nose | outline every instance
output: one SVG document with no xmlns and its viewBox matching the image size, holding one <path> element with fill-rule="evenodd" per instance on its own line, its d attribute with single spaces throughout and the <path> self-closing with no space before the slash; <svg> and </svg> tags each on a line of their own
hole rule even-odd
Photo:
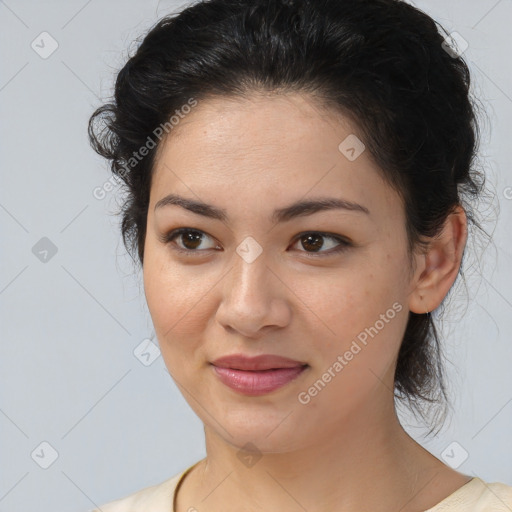
<svg viewBox="0 0 512 512">
<path fill-rule="evenodd" d="M 216 314 L 217 320 L 225 329 L 235 331 L 248 338 L 258 338 L 269 330 L 285 327 L 291 319 L 291 311 L 287 295 L 291 293 L 279 278 L 276 272 L 267 265 L 267 260 L 264 252 L 255 260 L 249 263 L 235 253 L 233 266 L 223 281 L 221 302 Z"/>
</svg>

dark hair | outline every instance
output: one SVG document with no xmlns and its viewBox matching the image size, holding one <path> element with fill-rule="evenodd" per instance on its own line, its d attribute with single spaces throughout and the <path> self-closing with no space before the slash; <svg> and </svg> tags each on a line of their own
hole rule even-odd
<svg viewBox="0 0 512 512">
<path fill-rule="evenodd" d="M 158 143 L 139 161 L 130 160 L 158 131 L 193 98 L 198 101 L 213 97 L 246 97 L 259 92 L 297 92 L 309 94 L 320 106 L 349 118 L 389 184 L 399 193 L 404 205 L 410 255 L 438 233 L 447 217 L 457 205 L 463 206 L 469 221 L 483 231 L 476 219 L 470 203 L 482 193 L 485 179 L 475 164 L 479 139 L 475 100 L 470 95 L 470 72 L 464 60 L 445 43 L 447 32 L 425 13 L 400 0 L 210 0 L 200 2 L 162 18 L 153 26 L 117 76 L 113 101 L 96 109 L 89 121 L 89 140 L 97 153 L 110 160 L 112 172 L 121 179 L 128 192 L 122 210 L 122 232 L 124 244 L 135 261 L 135 250 L 143 264 L 150 185 Z M 441 405 L 447 401 L 438 335 L 430 315 L 410 313 L 398 357 L 395 375 L 395 397 L 407 403 L 425 418 L 419 403 Z"/>
</svg>

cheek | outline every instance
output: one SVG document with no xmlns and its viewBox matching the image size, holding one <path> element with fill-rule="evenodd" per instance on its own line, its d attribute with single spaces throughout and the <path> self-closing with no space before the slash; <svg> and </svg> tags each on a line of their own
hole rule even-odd
<svg viewBox="0 0 512 512">
<path fill-rule="evenodd" d="M 168 371 L 179 383 L 184 383 L 188 389 L 197 378 L 198 369 L 194 362 L 202 360 L 198 351 L 202 349 L 197 336 L 198 330 L 202 331 L 205 316 L 200 297 L 195 297 L 194 286 L 190 284 L 184 286 L 183 281 L 180 277 L 160 266 L 152 266 L 148 257 L 147 267 L 144 271 L 144 285 L 148 307 L 163 360 Z"/>
<path fill-rule="evenodd" d="M 323 318 L 328 319 L 330 327 L 336 334 L 328 337 L 316 336 L 314 352 L 317 357 L 314 373 L 302 391 L 307 392 L 309 388 L 313 396 L 312 400 L 320 410 L 330 409 L 334 415 L 342 416 L 349 413 L 359 404 L 369 402 L 382 392 L 386 393 L 393 389 L 393 377 L 392 366 L 396 360 L 408 314 L 404 304 L 394 299 L 393 294 L 380 293 L 373 287 L 366 288 L 359 286 L 358 290 L 347 293 L 338 293 L 331 296 L 328 302 L 330 313 L 325 309 Z M 310 332 L 315 332 L 314 326 L 310 324 Z"/>
<path fill-rule="evenodd" d="M 170 264 L 170 259 L 164 248 L 157 247 L 151 243 L 146 243 L 143 272 L 145 296 L 157 335 L 171 334 L 176 327 L 172 326 L 179 326 L 179 319 L 185 316 L 190 304 L 194 299 L 195 289 L 190 282 L 179 270 L 179 266 Z"/>
<path fill-rule="evenodd" d="M 308 312 L 309 324 L 308 331 L 317 346 L 315 350 L 323 355 L 321 365 L 330 368 L 340 354 L 347 361 L 343 371 L 354 379 L 366 378 L 370 369 L 381 375 L 396 357 L 402 337 L 407 318 L 407 312 L 401 292 L 399 281 L 394 278 L 394 270 L 388 268 L 390 272 L 378 272 L 373 270 L 370 265 L 363 265 L 359 270 L 353 269 L 349 272 L 340 271 L 320 280 L 310 280 L 297 287 L 299 297 L 303 297 L 311 312 Z"/>
<path fill-rule="evenodd" d="M 308 314 L 311 327 L 321 328 L 323 333 L 327 335 L 329 342 L 348 338 L 355 335 L 361 330 L 373 324 L 400 296 L 389 281 L 382 278 L 382 273 L 374 272 L 369 263 L 356 268 L 339 268 L 332 272 L 310 276 L 305 279 L 294 279 L 290 276 L 294 292 L 300 300 L 297 304 L 304 305 L 304 314 Z"/>
<path fill-rule="evenodd" d="M 206 279 L 195 279 L 186 274 L 174 275 L 167 272 L 163 272 L 152 275 L 148 273 L 145 278 L 145 288 L 148 305 L 155 328 L 162 337 L 162 341 L 173 337 L 196 336 L 207 317 L 206 311 L 208 299 L 207 295 L 210 288 Z"/>
<path fill-rule="evenodd" d="M 165 248 L 154 248 L 148 243 L 148 249 L 145 253 L 143 272 L 144 288 L 148 307 L 165 364 L 173 375 L 181 375 L 184 370 L 193 372 L 195 368 L 190 368 L 193 361 L 200 361 L 204 359 L 198 352 L 203 349 L 199 334 L 205 331 L 208 322 L 212 313 L 209 298 L 216 280 L 205 272 L 201 265 L 192 265 L 186 266 L 172 261 Z"/>
</svg>

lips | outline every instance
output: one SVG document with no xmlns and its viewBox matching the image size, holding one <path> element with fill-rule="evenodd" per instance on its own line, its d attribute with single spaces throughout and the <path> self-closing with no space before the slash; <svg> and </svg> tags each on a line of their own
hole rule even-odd
<svg viewBox="0 0 512 512">
<path fill-rule="evenodd" d="M 307 363 L 276 355 L 267 354 L 251 357 L 240 354 L 235 354 L 219 358 L 213 361 L 212 364 L 220 368 L 226 368 L 249 371 L 261 371 L 274 369 L 293 368 L 307 366 Z"/>
<path fill-rule="evenodd" d="M 256 371 L 252 371 L 218 367 L 213 365 L 211 367 L 216 375 L 222 383 L 237 393 L 249 396 L 259 396 L 267 394 L 277 390 L 283 387 L 294 380 L 307 371 L 308 365 L 299 366 L 287 368 L 271 369 Z"/>
</svg>

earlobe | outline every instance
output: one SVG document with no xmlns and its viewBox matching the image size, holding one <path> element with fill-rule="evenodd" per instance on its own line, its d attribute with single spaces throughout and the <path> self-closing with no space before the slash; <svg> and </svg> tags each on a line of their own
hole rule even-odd
<svg viewBox="0 0 512 512">
<path fill-rule="evenodd" d="M 423 270 L 419 269 L 419 276 L 415 277 L 416 283 L 409 299 L 409 311 L 420 314 L 436 309 L 441 303 L 451 288 L 458 274 L 467 237 L 467 219 L 464 209 L 459 205 L 447 218 L 440 234 L 430 240 L 428 249 L 422 257 L 424 261 Z"/>
</svg>

